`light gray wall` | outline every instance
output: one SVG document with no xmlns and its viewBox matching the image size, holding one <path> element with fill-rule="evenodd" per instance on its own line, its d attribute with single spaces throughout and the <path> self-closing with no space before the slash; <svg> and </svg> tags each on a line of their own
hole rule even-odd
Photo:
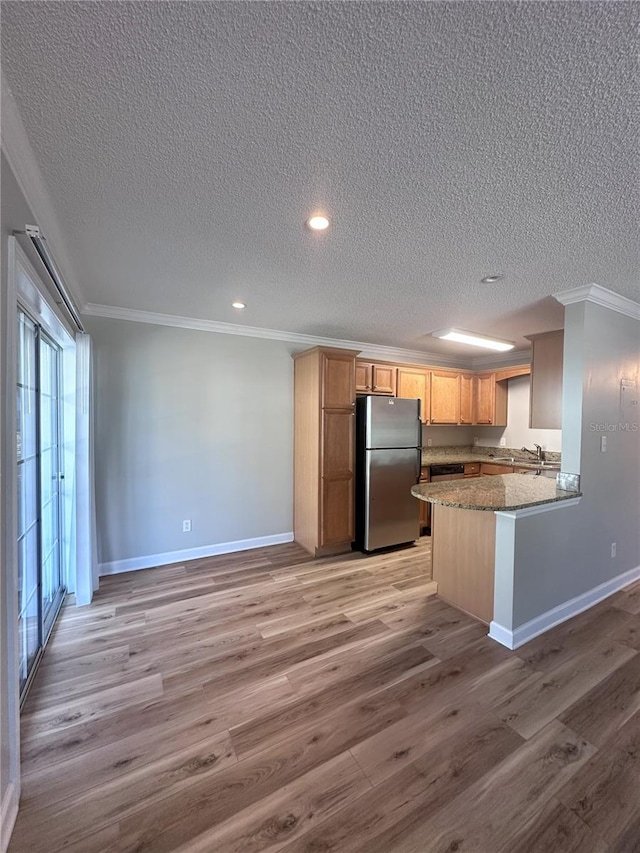
<svg viewBox="0 0 640 853">
<path fill-rule="evenodd" d="M 293 432 L 293 362 L 290 354 L 301 347 L 289 343 L 99 318 L 88 318 L 87 327 L 94 344 L 96 388 L 95 433 L 98 560 L 105 563 L 292 532 Z M 192 520 L 192 533 L 182 533 L 182 520 Z"/>
<path fill-rule="evenodd" d="M 545 450 L 556 452 L 561 451 L 562 430 L 533 429 L 529 427 L 530 399 L 530 376 L 524 375 L 508 380 L 508 411 L 506 427 L 476 427 L 474 434 L 479 437 L 479 445 L 483 446 L 496 447 L 500 446 L 500 437 L 505 438 L 505 447 L 518 448 L 524 446 L 532 448 L 534 443 L 540 444 Z"/>
<path fill-rule="evenodd" d="M 640 380 L 640 322 L 590 302 L 566 306 L 565 339 L 565 364 L 563 390 L 563 412 L 572 411 L 581 403 L 582 419 L 563 417 L 563 458 L 571 458 L 573 446 L 580 446 L 581 502 L 578 506 L 517 520 L 515 541 L 514 628 L 538 615 L 640 565 L 640 452 L 639 405 L 624 414 L 620 408 L 620 378 Z M 605 454 L 600 451 L 601 432 L 593 427 L 599 424 L 616 424 L 628 423 L 628 429 L 607 430 L 608 449 Z M 611 542 L 617 542 L 617 557 L 610 557 Z"/>
</svg>

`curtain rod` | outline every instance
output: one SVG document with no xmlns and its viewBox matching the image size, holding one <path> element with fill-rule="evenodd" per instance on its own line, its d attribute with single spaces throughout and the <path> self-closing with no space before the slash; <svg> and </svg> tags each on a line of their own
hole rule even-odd
<svg viewBox="0 0 640 853">
<path fill-rule="evenodd" d="M 47 245 L 45 237 L 41 234 L 38 226 L 30 225 L 26 225 L 24 230 L 14 230 L 12 234 L 26 236 L 30 238 L 62 301 L 74 323 L 80 332 L 85 331 L 79 314 L 58 270 Z"/>
</svg>

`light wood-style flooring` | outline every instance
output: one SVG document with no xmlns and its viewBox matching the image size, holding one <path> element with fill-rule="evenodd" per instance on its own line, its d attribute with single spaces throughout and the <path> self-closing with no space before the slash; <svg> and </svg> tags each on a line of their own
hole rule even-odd
<svg viewBox="0 0 640 853">
<path fill-rule="evenodd" d="M 640 583 L 512 653 L 486 637 L 486 628 L 435 598 L 430 576 L 430 539 L 416 546 L 371 557 L 361 555 L 313 560 L 293 544 L 105 578 L 90 608 L 66 605 L 27 701 L 22 720 L 23 798 L 9 853 L 233 853 L 355 853 L 570 853 L 632 853 L 640 850 Z"/>
</svg>

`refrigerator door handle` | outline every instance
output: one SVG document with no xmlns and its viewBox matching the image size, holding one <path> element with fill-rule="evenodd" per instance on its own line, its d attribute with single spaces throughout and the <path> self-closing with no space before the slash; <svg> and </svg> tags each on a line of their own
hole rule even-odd
<svg viewBox="0 0 640 853">
<path fill-rule="evenodd" d="M 422 448 L 418 446 L 417 451 L 417 463 L 416 484 L 420 481 L 421 476 L 422 462 Z"/>
</svg>

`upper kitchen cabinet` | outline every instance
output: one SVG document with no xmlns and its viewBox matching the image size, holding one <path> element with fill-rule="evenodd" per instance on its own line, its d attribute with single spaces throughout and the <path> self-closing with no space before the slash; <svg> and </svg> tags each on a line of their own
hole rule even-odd
<svg viewBox="0 0 640 853">
<path fill-rule="evenodd" d="M 459 372 L 432 370 L 431 375 L 430 414 L 430 420 L 432 424 L 458 424 L 460 420 L 460 376 Z"/>
<path fill-rule="evenodd" d="M 350 551 L 354 536 L 354 471 L 355 359 L 357 351 L 317 347 L 294 355 L 294 539 L 314 556 Z"/>
<path fill-rule="evenodd" d="M 507 426 L 507 380 L 497 382 L 495 373 L 490 374 L 479 374 L 475 376 L 474 401 L 474 423 L 480 425 Z"/>
<path fill-rule="evenodd" d="M 420 415 L 422 423 L 429 423 L 430 417 L 430 372 L 426 369 L 399 366 L 397 370 L 397 397 L 402 398 L 416 399 L 420 400 Z"/>
<path fill-rule="evenodd" d="M 563 360 L 563 329 L 542 334 L 527 336 L 532 342 L 530 409 L 530 428 L 560 429 L 562 425 L 562 382 Z"/>
<path fill-rule="evenodd" d="M 396 365 L 374 363 L 358 360 L 356 363 L 355 374 L 356 380 L 356 391 L 359 393 L 366 393 L 396 396 Z"/>
<path fill-rule="evenodd" d="M 331 350 L 323 347 L 321 355 L 322 373 L 322 405 L 324 409 L 332 409 L 339 408 L 352 409 L 355 403 L 354 360 L 350 350 Z"/>
<path fill-rule="evenodd" d="M 460 424 L 470 424 L 474 423 L 474 393 L 476 385 L 476 378 L 474 374 L 460 373 Z"/>
</svg>

